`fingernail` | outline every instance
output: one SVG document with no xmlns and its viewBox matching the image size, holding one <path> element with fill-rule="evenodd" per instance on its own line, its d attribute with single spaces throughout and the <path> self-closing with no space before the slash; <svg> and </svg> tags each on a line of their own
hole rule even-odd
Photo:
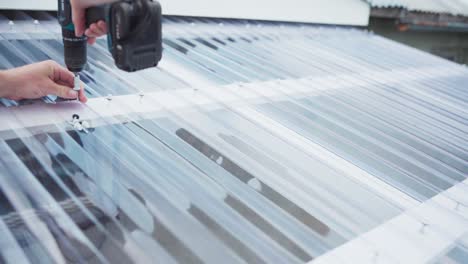
<svg viewBox="0 0 468 264">
<path fill-rule="evenodd" d="M 77 97 L 78 95 L 77 91 L 71 90 L 68 91 L 68 96 L 71 97 Z"/>
</svg>

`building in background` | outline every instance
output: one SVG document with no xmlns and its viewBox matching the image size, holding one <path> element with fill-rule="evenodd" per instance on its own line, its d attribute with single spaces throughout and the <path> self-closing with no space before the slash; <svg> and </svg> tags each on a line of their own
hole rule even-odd
<svg viewBox="0 0 468 264">
<path fill-rule="evenodd" d="M 368 28 L 376 33 L 400 42 L 459 63 L 468 64 L 468 0 L 437 0 L 429 1 L 407 0 L 368 0 L 371 5 L 371 16 Z"/>
</svg>

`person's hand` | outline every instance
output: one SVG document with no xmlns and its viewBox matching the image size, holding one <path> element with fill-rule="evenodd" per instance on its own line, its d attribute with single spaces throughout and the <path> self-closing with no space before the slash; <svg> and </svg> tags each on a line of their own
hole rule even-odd
<svg viewBox="0 0 468 264">
<path fill-rule="evenodd" d="M 98 21 L 98 23 L 92 23 L 89 28 L 85 30 L 85 34 L 88 38 L 88 43 L 92 45 L 93 44 L 96 42 L 96 38 L 107 34 L 107 26 L 105 22 L 103 21 Z"/>
<path fill-rule="evenodd" d="M 82 36 L 84 33 L 88 38 L 88 44 L 95 44 L 96 38 L 106 34 L 107 32 L 107 24 L 103 21 L 99 21 L 90 25 L 90 27 L 86 30 L 86 9 L 92 6 L 100 5 L 106 3 L 113 2 L 116 0 L 71 0 L 72 14 L 72 20 L 75 27 L 75 36 Z"/>
<path fill-rule="evenodd" d="M 79 98 L 80 101 L 84 103 L 87 101 L 82 84 L 79 92 L 73 90 L 74 84 L 74 74 L 54 61 L 49 60 L 8 70 L 1 72 L 0 85 L 0 95 L 3 97 L 14 100 L 29 99 L 35 99 L 43 97 L 50 94 L 56 95 L 59 97 L 67 99 L 74 99 Z"/>
</svg>

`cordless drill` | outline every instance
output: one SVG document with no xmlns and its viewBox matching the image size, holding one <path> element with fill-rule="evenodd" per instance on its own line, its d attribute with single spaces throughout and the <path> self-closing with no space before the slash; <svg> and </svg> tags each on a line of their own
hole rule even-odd
<svg viewBox="0 0 468 264">
<path fill-rule="evenodd" d="M 86 9 L 86 26 L 101 20 L 107 22 L 108 32 L 107 38 L 109 50 L 113 57 L 117 67 L 128 72 L 132 72 L 156 66 L 162 57 L 162 35 L 161 22 L 162 18 L 160 5 L 157 1 L 151 0 L 125 0 Z M 75 36 L 75 28 L 72 21 L 72 17 L 70 0 L 58 0 L 58 19 L 62 29 L 62 33 L 64 48 L 64 57 L 65 63 L 68 69 L 75 73 L 75 88 L 79 89 L 79 80 L 78 73 L 83 70 L 87 62 L 87 37 L 83 36 L 79 37 Z"/>
</svg>

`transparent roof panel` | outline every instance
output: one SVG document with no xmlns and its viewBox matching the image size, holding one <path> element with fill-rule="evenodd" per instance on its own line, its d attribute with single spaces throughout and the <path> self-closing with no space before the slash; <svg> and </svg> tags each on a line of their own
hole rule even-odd
<svg viewBox="0 0 468 264">
<path fill-rule="evenodd" d="M 90 99 L 86 105 L 49 96 L 36 101 L 13 101 L 1 98 L 0 162 L 0 262 L 51 263 L 207 263 L 305 263 L 317 261 L 356 244 L 370 252 L 387 260 L 425 256 L 432 261 L 462 263 L 466 255 L 466 246 L 460 236 L 468 232 L 466 222 L 468 161 L 467 68 L 357 29 L 271 22 L 166 17 L 164 23 L 164 55 L 159 67 L 134 73 L 122 72 L 115 67 L 104 37 L 88 49 L 88 65 L 80 75 Z M 45 13 L 18 12 L 0 13 L 0 69 L 6 69 L 48 59 L 63 63 L 61 36 L 56 19 Z M 432 249 L 427 255 L 378 249 L 373 233 L 403 236 L 402 244 L 426 239 L 427 243 L 414 246 L 415 251 Z M 89 125 L 85 129 L 76 129 L 71 122 L 74 114 Z M 337 253 L 338 259 L 350 260 L 345 253 Z M 432 222 L 444 218 L 442 227 Z"/>
</svg>

